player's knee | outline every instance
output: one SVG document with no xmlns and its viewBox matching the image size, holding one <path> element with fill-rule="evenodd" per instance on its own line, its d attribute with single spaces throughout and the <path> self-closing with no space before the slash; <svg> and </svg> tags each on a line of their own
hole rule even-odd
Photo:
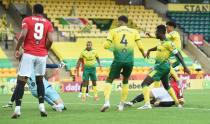
<svg viewBox="0 0 210 124">
<path fill-rule="evenodd" d="M 154 82 L 154 80 L 149 76 L 148 75 L 142 83 L 141 86 L 143 87 L 148 86 Z"/>
<path fill-rule="evenodd" d="M 125 84 L 128 84 L 128 78 L 123 78 L 123 82 L 121 83 Z"/>
<path fill-rule="evenodd" d="M 88 81 L 83 81 L 82 86 L 83 87 L 87 87 L 88 85 Z"/>
<path fill-rule="evenodd" d="M 43 76 L 36 76 L 36 82 L 39 83 L 43 83 Z"/>
<path fill-rule="evenodd" d="M 170 90 L 171 87 L 168 85 L 163 85 L 163 86 L 167 91 Z"/>
<path fill-rule="evenodd" d="M 17 79 L 17 83 L 21 83 L 20 82 L 25 84 L 27 81 L 27 77 L 25 76 L 20 76 L 18 75 Z"/>
<path fill-rule="evenodd" d="M 92 85 L 95 86 L 96 86 L 96 81 L 92 81 Z"/>
</svg>

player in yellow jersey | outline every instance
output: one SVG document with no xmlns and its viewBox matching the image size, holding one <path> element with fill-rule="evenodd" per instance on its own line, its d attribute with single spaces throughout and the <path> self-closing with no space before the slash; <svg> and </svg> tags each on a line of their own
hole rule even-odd
<svg viewBox="0 0 210 124">
<path fill-rule="evenodd" d="M 96 72 L 96 59 L 98 63 L 100 68 L 101 68 L 100 60 L 98 55 L 94 49 L 92 49 L 92 42 L 90 41 L 88 41 L 86 45 L 86 49 L 85 50 L 81 52 L 81 54 L 77 63 L 77 71 L 79 71 L 78 68 L 79 70 L 80 62 L 81 64 L 83 60 L 84 62 L 84 66 L 83 77 L 82 75 L 83 79 L 82 92 L 82 98 L 81 96 L 83 103 L 86 99 L 86 89 L 88 85 L 89 81 L 89 77 L 91 79 L 93 87 L 94 97 L 95 101 L 99 100 L 98 99 L 97 89 L 96 84 L 97 79 Z"/>
<path fill-rule="evenodd" d="M 177 26 L 176 27 L 176 23 L 172 21 L 168 21 L 166 24 L 167 33 L 166 34 L 166 38 L 172 41 L 177 49 L 179 50 L 183 47 L 182 46 L 181 44 L 182 44 L 180 36 L 180 34 L 175 30 Z"/>
<path fill-rule="evenodd" d="M 175 47 L 179 50 L 177 51 L 180 51 L 182 47 L 181 45 L 182 43 L 181 44 L 181 39 L 179 33 L 175 30 L 176 28 L 176 23 L 172 21 L 168 21 L 166 24 L 167 33 L 166 34 L 166 38 L 174 43 Z M 180 64 L 180 63 L 174 55 L 172 54 L 170 57 L 170 61 L 171 65 L 170 74 L 174 77 L 177 82 L 180 82 L 180 80 L 174 68 L 178 67 Z M 146 33 L 146 36 L 147 34 L 150 38 L 151 37 L 155 38 L 155 36 L 153 36 L 149 33 Z M 158 82 L 155 83 L 158 85 Z"/>
<path fill-rule="evenodd" d="M 157 51 L 156 56 L 156 60 L 154 70 L 149 73 L 142 83 L 143 92 L 145 104 L 144 106 L 140 107 L 140 109 L 148 109 L 152 108 L 150 104 L 150 96 L 149 85 L 150 85 L 155 81 L 161 81 L 164 87 L 168 92 L 175 102 L 175 104 L 179 107 L 181 107 L 181 105 L 178 100 L 173 89 L 169 86 L 169 80 L 170 66 L 169 59 L 171 54 L 174 54 L 183 66 L 184 68 L 184 72 L 188 73 L 189 74 L 190 72 L 188 68 L 186 66 L 180 54 L 174 45 L 174 43 L 167 39 L 165 35 L 166 31 L 166 27 L 163 25 L 158 25 L 156 29 L 156 38 L 159 39 L 160 39 L 161 43 L 159 46 L 149 49 L 147 53 L 147 57 L 149 57 L 151 51 Z"/>
<path fill-rule="evenodd" d="M 104 48 L 107 49 L 111 50 L 113 52 L 114 58 L 112 65 L 111 65 L 109 74 L 106 80 L 106 82 L 104 90 L 105 99 L 105 103 L 101 109 L 101 112 L 105 112 L 110 106 L 110 100 L 109 100 L 111 92 L 113 80 L 120 77 L 120 74 L 122 74 L 123 78 L 122 84 L 121 101 L 118 107 L 120 107 L 118 109 L 119 111 L 123 111 L 125 101 L 126 101 L 128 93 L 128 80 L 131 74 L 133 68 L 134 56 L 134 47 L 136 44 L 144 57 L 145 57 L 145 54 L 142 45 L 139 32 L 137 30 L 130 28 L 127 27 L 128 19 L 126 16 L 120 16 L 118 19 L 118 26 L 120 27 L 110 30 L 106 41 L 104 44 Z"/>
<path fill-rule="evenodd" d="M 172 41 L 177 49 L 179 50 L 177 51 L 180 51 L 182 47 L 181 45 L 182 43 L 181 41 L 180 34 L 175 30 L 177 26 L 176 27 L 176 23 L 172 21 L 168 21 L 166 24 L 167 34 L 166 33 L 166 38 Z M 178 67 L 180 64 L 180 63 L 174 55 L 172 54 L 170 57 L 171 68 L 170 72 L 171 76 L 172 74 L 173 76 L 177 82 L 180 82 L 180 80 L 174 68 Z"/>
</svg>

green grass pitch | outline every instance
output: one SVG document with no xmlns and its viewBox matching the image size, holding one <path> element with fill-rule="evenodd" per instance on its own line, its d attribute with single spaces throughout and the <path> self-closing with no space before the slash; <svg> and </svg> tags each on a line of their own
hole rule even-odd
<svg viewBox="0 0 210 124">
<path fill-rule="evenodd" d="M 48 113 L 48 118 L 41 118 L 39 114 L 37 100 L 30 95 L 25 95 L 23 100 L 22 113 L 21 118 L 14 120 L 9 118 L 12 113 L 14 109 L 8 108 L 0 108 L 0 124 L 210 124 L 210 90 L 191 90 L 185 92 L 185 100 L 186 102 L 184 108 L 180 109 L 175 107 L 167 108 L 154 108 L 150 110 L 137 110 L 136 108 L 142 105 L 144 103 L 137 104 L 133 107 L 127 108 L 122 112 L 118 112 L 116 106 L 119 102 L 120 98 L 120 92 L 112 92 L 111 99 L 111 108 L 107 112 L 103 113 L 99 111 L 104 101 L 102 92 L 100 92 L 100 100 L 97 102 L 94 101 L 92 97 L 88 97 L 86 102 L 84 103 L 81 102 L 80 98 L 77 97 L 78 93 L 66 93 L 61 95 L 65 103 L 68 110 L 63 112 L 56 112 L 52 110 L 50 106 L 46 104 L 46 108 Z M 8 102 L 10 95 L 0 95 L 0 104 L 1 106 Z M 139 93 L 137 92 L 129 92 L 129 100 Z"/>
</svg>

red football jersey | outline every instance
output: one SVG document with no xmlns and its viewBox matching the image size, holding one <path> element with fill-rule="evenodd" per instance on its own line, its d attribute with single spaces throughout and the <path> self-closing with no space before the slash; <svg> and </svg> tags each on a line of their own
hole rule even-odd
<svg viewBox="0 0 210 124">
<path fill-rule="evenodd" d="M 22 29 L 27 29 L 28 31 L 28 32 L 25 39 L 23 47 L 24 51 L 24 53 L 26 53 L 37 56 L 46 56 L 48 53 L 46 46 L 47 38 L 47 33 L 49 32 L 53 32 L 53 27 L 50 21 L 49 21 L 45 18 L 41 16 L 31 16 L 23 19 L 22 24 Z"/>
<path fill-rule="evenodd" d="M 173 88 L 178 99 L 183 98 L 183 92 L 181 88 L 180 89 L 177 83 L 174 79 L 171 79 L 170 84 L 172 88 Z"/>
</svg>

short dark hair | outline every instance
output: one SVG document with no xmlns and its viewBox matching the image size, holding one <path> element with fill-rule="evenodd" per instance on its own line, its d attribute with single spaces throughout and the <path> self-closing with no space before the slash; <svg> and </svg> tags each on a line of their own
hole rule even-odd
<svg viewBox="0 0 210 124">
<path fill-rule="evenodd" d="M 128 23 L 128 17 L 123 15 L 119 17 L 118 16 L 118 21 L 122 21 L 126 23 Z"/>
<path fill-rule="evenodd" d="M 44 7 L 40 4 L 36 4 L 33 6 L 33 10 L 35 14 L 43 14 L 44 10 Z"/>
<path fill-rule="evenodd" d="M 165 34 L 166 33 L 166 29 L 165 25 L 158 25 L 156 29 L 158 30 L 156 31 L 162 34 Z"/>
<path fill-rule="evenodd" d="M 175 29 L 177 27 L 176 23 L 172 21 L 168 21 L 166 24 L 166 25 L 171 26 L 173 26 Z"/>
</svg>

